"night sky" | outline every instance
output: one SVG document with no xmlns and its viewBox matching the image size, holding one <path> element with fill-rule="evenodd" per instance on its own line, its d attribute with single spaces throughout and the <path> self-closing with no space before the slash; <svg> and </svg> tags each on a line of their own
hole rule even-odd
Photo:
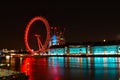
<svg viewBox="0 0 120 80">
<path fill-rule="evenodd" d="M 18 49 L 25 48 L 24 41 L 24 35 L 25 29 L 27 24 L 30 20 L 31 19 L 36 16 L 42 16 L 46 18 L 51 26 L 57 26 L 61 28 L 66 28 L 65 34 L 64 35 L 67 43 L 68 42 L 72 42 L 91 41 L 100 41 L 104 39 L 109 40 L 119 40 L 120 38 L 120 7 L 118 7 L 114 4 L 115 5 L 108 4 L 110 5 L 102 4 L 95 4 L 97 5 L 89 4 L 65 4 L 60 3 L 52 4 L 48 3 L 44 4 L 40 3 L 41 4 L 27 3 L 22 4 L 16 3 L 11 4 L 7 3 L 8 4 L 4 3 L 0 5 L 0 49 L 6 48 L 11 49 Z"/>
</svg>

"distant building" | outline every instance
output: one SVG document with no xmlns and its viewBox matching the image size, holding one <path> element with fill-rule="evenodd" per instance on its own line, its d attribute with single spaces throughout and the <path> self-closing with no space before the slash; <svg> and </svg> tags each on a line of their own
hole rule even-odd
<svg viewBox="0 0 120 80">
<path fill-rule="evenodd" d="M 69 44 L 59 45 L 51 46 L 49 52 L 48 50 L 48 54 L 53 55 L 63 55 L 70 54 L 77 55 L 75 54 L 83 55 L 87 55 L 85 54 L 92 55 L 116 55 L 120 54 L 120 41 L 106 41 L 104 42 L 85 42 L 78 44 Z"/>
<path fill-rule="evenodd" d="M 49 44 L 49 46 L 57 45 L 61 45 L 65 44 L 65 41 L 64 34 L 65 28 L 62 32 L 62 30 L 60 30 L 60 28 L 55 27 L 51 27 L 51 36 Z"/>
</svg>

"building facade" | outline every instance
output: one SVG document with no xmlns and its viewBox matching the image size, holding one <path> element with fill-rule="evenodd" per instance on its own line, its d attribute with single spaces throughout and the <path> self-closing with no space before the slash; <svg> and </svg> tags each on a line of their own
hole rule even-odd
<svg viewBox="0 0 120 80">
<path fill-rule="evenodd" d="M 58 46 L 54 46 L 49 49 L 48 54 L 53 55 L 87 55 L 85 54 L 90 55 L 116 55 L 120 53 L 120 45 L 116 45 L 112 44 L 114 45 L 70 45 Z"/>
</svg>

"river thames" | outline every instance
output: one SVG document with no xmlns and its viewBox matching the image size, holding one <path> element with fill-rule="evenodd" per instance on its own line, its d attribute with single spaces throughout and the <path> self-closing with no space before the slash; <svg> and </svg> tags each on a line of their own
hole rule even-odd
<svg viewBox="0 0 120 80">
<path fill-rule="evenodd" d="M 24 72 L 28 75 L 29 75 L 29 80 L 120 80 L 120 58 L 118 57 L 36 57 L 38 58 L 32 57 L 25 58 L 23 57 L 10 57 L 2 58 L 1 56 L 0 61 L 0 63 L 5 64 L 7 65 L 1 66 L 0 67 L 1 68 L 3 68 L 17 71 Z"/>
</svg>

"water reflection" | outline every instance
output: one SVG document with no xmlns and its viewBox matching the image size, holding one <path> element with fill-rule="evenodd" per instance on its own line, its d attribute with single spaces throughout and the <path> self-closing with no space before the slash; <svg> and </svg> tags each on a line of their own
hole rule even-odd
<svg viewBox="0 0 120 80">
<path fill-rule="evenodd" d="M 20 57 L 16 58 L 10 57 L 8 58 L 0 58 L 0 63 L 7 63 L 11 64 L 5 68 L 9 69 L 8 68 L 10 69 L 19 71 L 24 72 L 28 75 L 30 76 L 30 79 L 28 80 L 81 80 L 79 79 L 84 80 L 82 79 L 89 80 L 119 80 L 120 74 L 120 58 L 118 57 L 51 57 L 33 58 L 24 58 Z"/>
</svg>

